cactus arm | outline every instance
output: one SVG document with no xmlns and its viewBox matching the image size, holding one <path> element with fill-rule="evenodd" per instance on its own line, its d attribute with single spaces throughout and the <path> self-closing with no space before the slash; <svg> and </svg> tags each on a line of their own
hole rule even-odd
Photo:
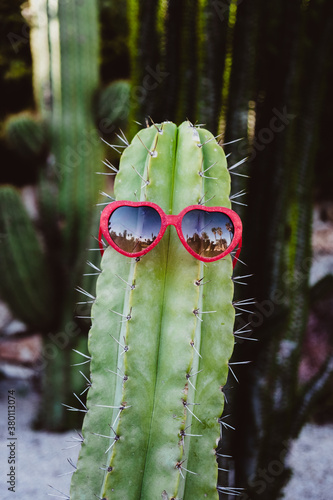
<svg viewBox="0 0 333 500">
<path fill-rule="evenodd" d="M 52 302 L 49 284 L 50 278 L 45 257 L 42 252 L 41 246 L 38 240 L 35 229 L 24 207 L 17 191 L 11 187 L 2 187 L 0 191 L 0 221 L 1 247 L 0 272 L 1 276 L 0 289 L 3 299 L 9 303 L 12 310 L 22 320 L 41 329 L 45 329 L 52 319 L 49 313 Z"/>
<path fill-rule="evenodd" d="M 45 171 L 41 176 L 41 212 L 49 218 L 44 225 L 57 223 L 57 231 L 61 233 L 60 242 L 61 261 L 67 266 L 76 271 L 74 280 L 77 280 L 77 273 L 82 273 L 81 249 L 86 245 L 91 223 L 91 207 L 97 198 L 99 176 L 95 175 L 96 168 L 91 168 L 101 156 L 101 143 L 94 126 L 93 111 L 93 99 L 98 87 L 98 10 L 97 1 L 85 0 L 78 2 L 63 2 L 56 0 L 50 4 L 43 0 L 31 0 L 31 9 L 33 20 L 31 34 L 32 55 L 34 67 L 34 93 L 43 118 L 48 123 L 50 138 L 50 153 Z M 49 187 L 50 175 L 54 186 Z"/>
<path fill-rule="evenodd" d="M 27 160 L 35 160 L 37 161 L 41 159 L 41 155 L 45 152 L 47 144 L 47 136 L 45 123 L 30 113 L 26 112 L 22 112 L 22 113 L 9 117 L 4 124 L 4 131 L 9 144 L 12 150 L 14 150 L 16 154 Z"/>
</svg>

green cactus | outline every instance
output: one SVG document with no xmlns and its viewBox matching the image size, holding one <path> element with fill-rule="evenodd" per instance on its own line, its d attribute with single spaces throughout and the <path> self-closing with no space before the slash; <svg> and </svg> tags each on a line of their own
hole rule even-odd
<svg viewBox="0 0 333 500">
<path fill-rule="evenodd" d="M 0 193 L 1 206 L 0 225 L 3 232 L 0 251 L 3 274 L 0 285 L 1 296 L 8 302 L 13 311 L 31 327 L 39 330 L 44 336 L 43 356 L 38 366 L 44 368 L 43 393 L 39 423 L 42 427 L 55 430 L 74 424 L 60 403 L 67 401 L 78 382 L 69 367 L 74 361 L 71 349 L 81 345 L 82 335 L 89 327 L 79 318 L 73 326 L 73 316 L 77 297 L 75 289 L 82 281 L 83 268 L 86 258 L 84 249 L 88 248 L 93 216 L 93 205 L 98 200 L 101 177 L 95 173 L 102 158 L 101 143 L 95 125 L 93 105 L 99 82 L 98 71 L 98 10 L 97 1 L 85 0 L 78 2 L 48 2 L 44 0 L 31 0 L 26 10 L 31 26 L 30 36 L 33 65 L 33 79 L 35 99 L 40 119 L 35 121 L 23 114 L 11 119 L 7 126 L 7 130 L 16 148 L 36 154 L 36 163 L 40 164 L 38 191 L 39 212 L 36 224 L 38 232 L 26 213 L 18 194 L 9 187 L 1 188 Z M 37 158 L 37 153 L 44 144 L 44 135 L 41 123 L 48 132 L 48 142 L 43 161 Z"/>
<path fill-rule="evenodd" d="M 45 125 L 40 119 L 27 112 L 23 112 L 12 116 L 6 120 L 4 128 L 5 135 L 11 148 L 21 157 L 25 159 L 31 159 L 35 160 L 41 157 L 42 153 L 46 151 L 47 145 L 47 133 Z"/>
<path fill-rule="evenodd" d="M 113 82 L 109 85 L 101 92 L 98 103 L 97 116 L 98 121 L 103 123 L 106 129 L 113 125 L 114 129 L 117 127 L 125 127 L 128 122 L 130 103 L 131 85 L 129 81 L 125 80 L 118 80 Z"/>
<path fill-rule="evenodd" d="M 177 121 L 186 116 L 192 121 L 199 120 L 207 126 L 214 134 L 218 132 L 219 116 L 221 105 L 223 81 L 223 75 L 225 68 L 225 52 L 227 48 L 228 16 L 230 4 L 236 2 L 211 2 L 207 0 L 158 2 L 151 0 L 140 1 L 128 0 L 129 47 L 131 62 L 131 81 L 133 85 L 133 94 L 136 98 L 131 107 L 131 118 L 142 123 L 146 116 L 153 116 L 158 121 L 166 119 Z M 131 132 L 137 131 L 138 127 L 130 123 Z"/>
<path fill-rule="evenodd" d="M 1 284 L 1 291 L 4 297 L 10 302 L 12 311 L 20 318 L 33 327 L 44 329 L 50 327 L 50 316 L 49 312 L 52 306 L 52 291 L 48 285 L 51 278 L 49 269 L 34 227 L 28 215 L 18 192 L 13 187 L 7 186 L 0 189 L 0 233 L 1 237 L 0 244 L 1 257 L 0 262 Z M 44 279 L 40 280 L 41 275 Z"/>
<path fill-rule="evenodd" d="M 205 265 L 186 252 L 173 229 L 168 229 L 158 246 L 142 259 L 130 259 L 107 247 L 101 264 L 102 272 L 97 281 L 96 299 L 92 307 L 92 328 L 89 335 L 89 349 L 91 357 L 91 380 L 83 429 L 84 438 L 77 467 L 72 480 L 71 499 L 111 498 L 118 499 L 169 499 L 218 498 L 216 449 L 220 434 L 220 421 L 224 400 L 223 390 L 228 374 L 228 362 L 234 346 L 233 326 L 234 322 L 232 266 L 230 257 Z M 185 207 L 207 199 L 207 205 L 229 206 L 230 179 L 223 150 L 209 132 L 185 122 L 178 128 L 171 121 L 139 131 L 121 157 L 120 168 L 115 181 L 115 195 L 118 200 L 143 200 L 158 203 L 167 214 L 177 214 Z M 123 279 L 129 285 L 124 292 Z M 212 166 L 203 176 L 198 174 Z"/>
<path fill-rule="evenodd" d="M 245 488 L 244 498 L 273 500 L 281 495 L 281 489 L 288 476 L 287 468 L 266 483 L 264 491 L 256 492 L 256 485 L 262 484 L 262 471 L 277 460 L 284 466 L 285 444 L 296 437 L 301 427 L 309 416 L 311 407 L 332 374 L 332 362 L 330 354 L 319 375 L 305 388 L 299 387 L 297 377 L 308 308 L 308 283 L 312 201 L 313 189 L 326 179 L 327 151 L 322 146 L 327 133 L 330 114 L 328 110 L 331 68 L 327 63 L 329 51 L 332 47 L 333 4 L 327 0 L 304 2 L 284 0 L 243 2 L 236 1 L 192 2 L 187 18 L 183 18 L 185 2 L 174 0 L 160 3 L 163 16 L 158 17 L 158 10 L 150 8 L 152 1 L 143 2 L 138 13 L 138 2 L 132 0 L 129 12 L 130 46 L 133 84 L 139 86 L 147 79 L 147 67 L 160 69 L 158 87 L 147 91 L 133 111 L 133 117 L 142 123 L 145 116 L 173 120 L 182 115 L 206 124 L 213 133 L 222 133 L 226 142 L 244 139 L 230 146 L 232 166 L 241 166 L 249 154 L 248 167 L 237 170 L 233 169 L 235 197 L 250 193 L 236 203 L 249 203 L 248 209 L 239 208 L 247 218 L 245 261 L 254 277 L 238 293 L 240 299 L 250 296 L 255 297 L 254 313 L 239 319 L 241 324 L 252 324 L 255 328 L 254 336 L 261 342 L 250 342 L 236 347 L 235 362 L 239 359 L 238 347 L 254 362 L 245 369 L 239 385 L 235 383 L 228 399 L 236 432 L 224 433 L 223 454 L 234 457 L 221 465 L 224 483 L 235 481 Z M 268 301 L 272 303 L 272 311 L 263 309 Z M 263 323 L 259 328 L 257 315 Z M 324 101 L 325 114 L 320 110 Z M 195 62 L 186 73 L 195 56 Z"/>
</svg>

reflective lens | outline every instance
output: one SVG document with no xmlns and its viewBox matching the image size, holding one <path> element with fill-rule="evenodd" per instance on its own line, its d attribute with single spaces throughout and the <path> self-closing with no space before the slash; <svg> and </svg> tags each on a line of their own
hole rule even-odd
<svg viewBox="0 0 333 500">
<path fill-rule="evenodd" d="M 194 209 L 185 214 L 182 221 L 182 230 L 185 240 L 191 249 L 197 254 L 203 257 L 210 258 L 218 256 L 228 248 L 232 241 L 234 234 L 234 227 L 230 218 L 225 214 L 221 212 L 209 212 L 204 210 Z"/>
<path fill-rule="evenodd" d="M 116 209 L 111 215 L 109 219 L 108 229 L 111 238 L 118 247 L 122 250 L 129 253 L 136 253 L 145 249 L 151 245 L 159 234 L 161 227 L 161 218 L 159 214 L 154 208 L 147 206 L 134 207 L 122 206 Z"/>
</svg>

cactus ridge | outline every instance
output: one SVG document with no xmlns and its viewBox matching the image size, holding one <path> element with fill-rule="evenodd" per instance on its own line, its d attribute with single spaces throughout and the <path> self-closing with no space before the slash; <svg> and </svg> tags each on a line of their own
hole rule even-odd
<svg viewBox="0 0 333 500">
<path fill-rule="evenodd" d="M 234 320 L 232 266 L 230 257 L 205 265 L 186 252 L 173 228 L 168 228 L 160 243 L 149 254 L 140 259 L 129 259 L 110 248 L 106 249 L 100 266 L 102 270 L 97 282 L 96 299 L 92 307 L 92 326 L 89 336 L 89 350 L 91 357 L 91 387 L 88 392 L 86 413 L 82 430 L 84 438 L 76 470 L 72 477 L 71 499 L 91 499 L 94 495 L 100 498 L 147 500 L 157 498 L 189 500 L 195 498 L 218 499 L 216 449 L 221 430 L 219 418 L 222 414 L 224 397 L 222 391 L 228 372 L 228 362 L 234 346 L 233 328 Z M 175 214 L 204 198 L 213 198 L 207 204 L 229 207 L 230 179 L 223 150 L 209 132 L 185 122 L 177 128 L 173 123 L 165 122 L 140 131 L 123 153 L 115 183 L 116 200 L 147 201 L 158 203 L 165 212 Z"/>
</svg>

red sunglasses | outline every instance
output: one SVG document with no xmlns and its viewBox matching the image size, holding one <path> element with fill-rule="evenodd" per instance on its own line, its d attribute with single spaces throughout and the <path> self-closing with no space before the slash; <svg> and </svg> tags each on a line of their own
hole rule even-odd
<svg viewBox="0 0 333 500">
<path fill-rule="evenodd" d="M 234 267 L 241 250 L 242 240 L 242 223 L 236 212 L 224 207 L 204 207 L 200 205 L 192 205 L 185 208 L 177 215 L 167 215 L 156 203 L 146 202 L 116 201 L 106 206 L 102 212 L 100 220 L 99 239 L 99 245 L 102 256 L 104 252 L 102 241 L 102 236 L 118 252 L 129 257 L 140 257 L 154 248 L 160 241 L 169 225 L 175 226 L 178 235 L 184 247 L 192 256 L 201 261 L 212 262 L 223 258 L 238 246 L 233 262 Z"/>
</svg>

